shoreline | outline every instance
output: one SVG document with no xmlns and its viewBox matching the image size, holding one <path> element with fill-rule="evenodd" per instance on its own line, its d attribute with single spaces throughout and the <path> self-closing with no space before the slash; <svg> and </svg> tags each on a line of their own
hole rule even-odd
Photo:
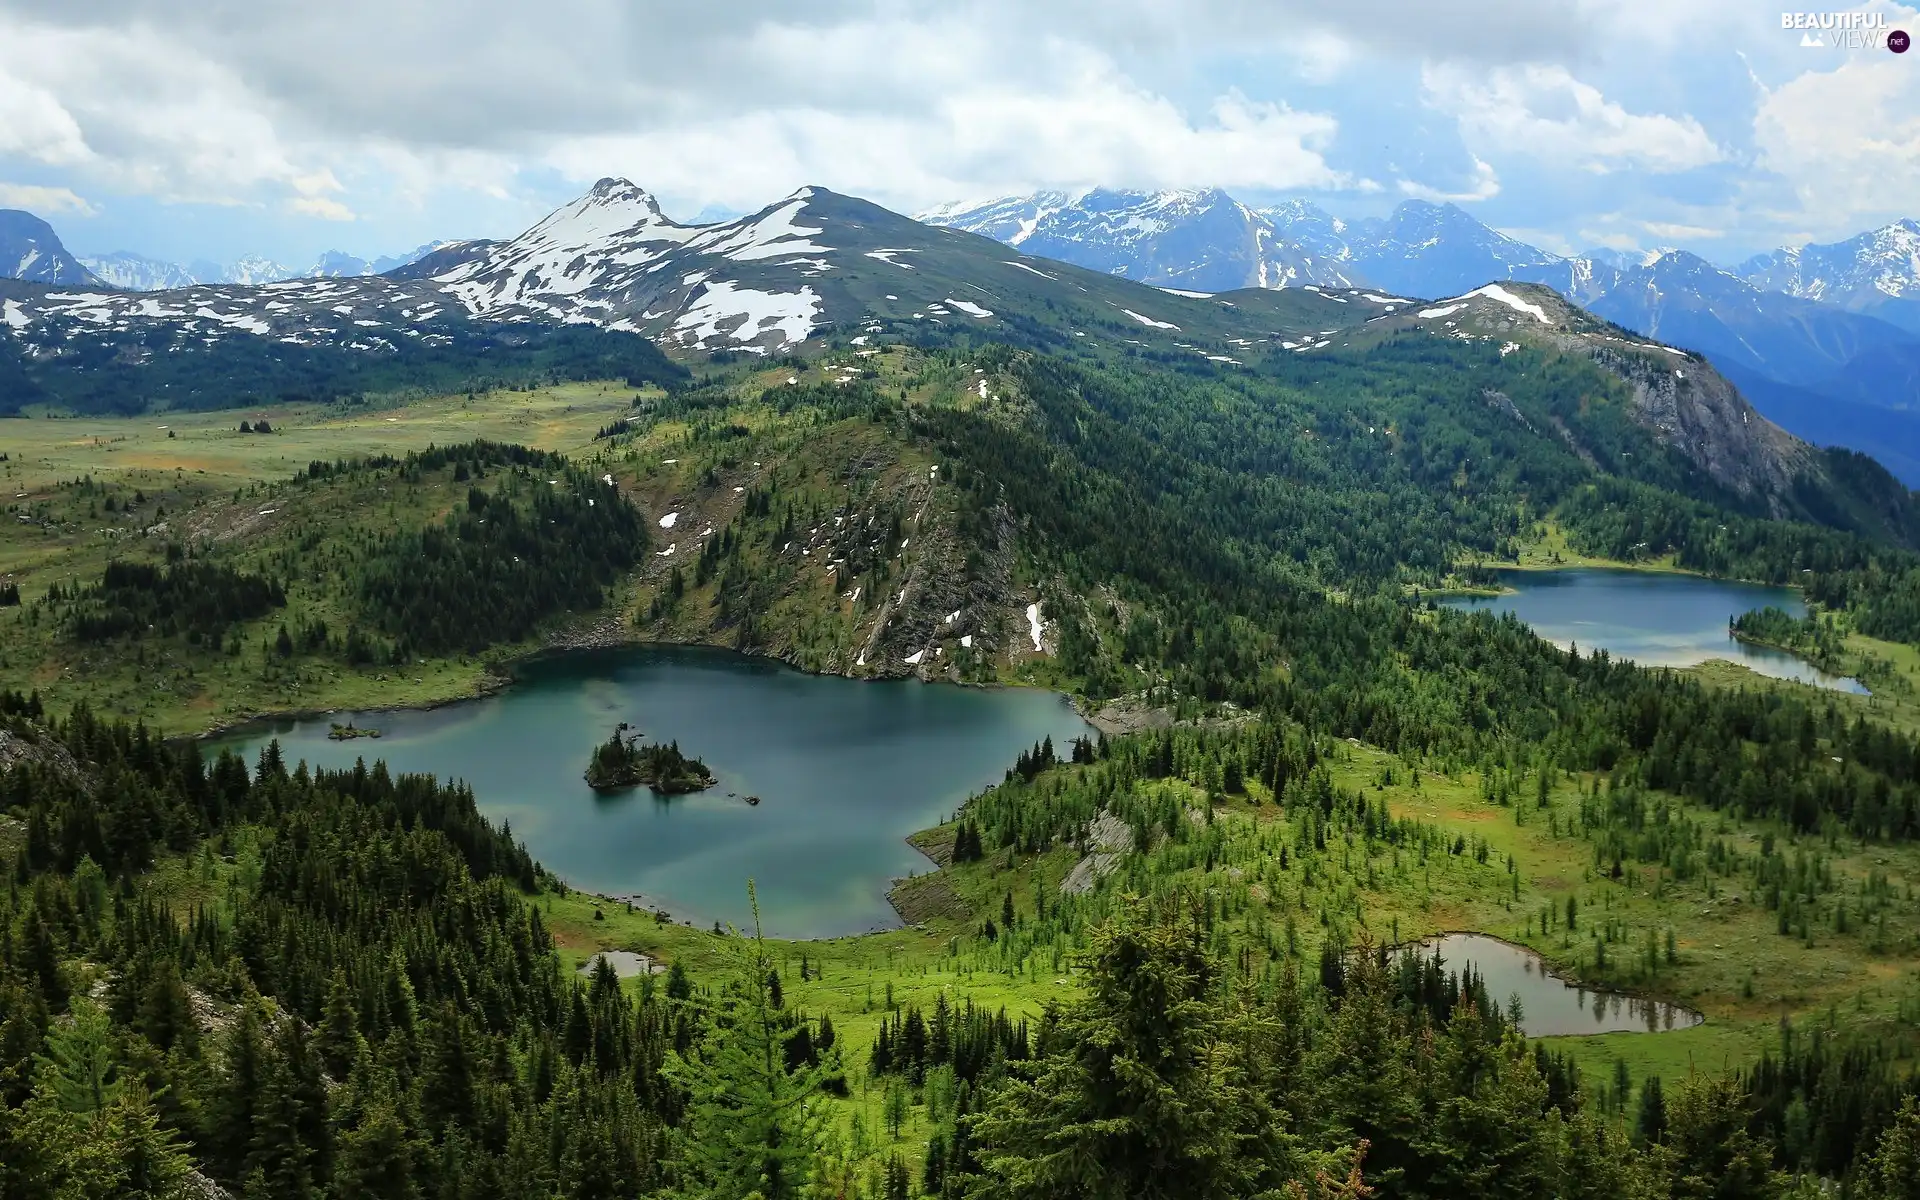
<svg viewBox="0 0 1920 1200">
<path fill-rule="evenodd" d="M 483 666 L 479 682 L 471 693 L 418 702 L 355 706 L 313 707 L 256 712 L 214 723 L 198 731 L 165 735 L 163 742 L 203 742 L 243 732 L 252 726 L 276 721 L 306 721 L 347 713 L 361 714 L 425 712 L 494 697 L 520 681 L 520 668 L 573 655 L 635 650 L 690 650 L 708 652 L 763 663 L 820 678 L 840 678 L 862 683 L 917 682 L 983 690 L 1053 690 L 1016 682 L 982 682 L 922 677 L 914 673 L 857 675 L 842 671 L 815 671 L 776 655 L 739 650 L 709 642 L 607 638 L 595 632 L 584 637 L 559 640 L 507 657 L 490 660 L 494 665 Z M 1094 724 L 1078 695 L 1057 691 L 1090 724 Z"/>
</svg>

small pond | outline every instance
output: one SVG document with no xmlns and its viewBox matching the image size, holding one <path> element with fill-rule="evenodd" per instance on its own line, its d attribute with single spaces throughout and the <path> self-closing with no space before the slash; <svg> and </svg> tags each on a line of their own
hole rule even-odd
<svg viewBox="0 0 1920 1200">
<path fill-rule="evenodd" d="M 526 665 L 515 684 L 497 695 L 429 710 L 339 713 L 312 719 L 268 721 L 211 741 L 208 753 L 229 745 L 252 762 L 269 738 L 279 738 L 286 759 L 337 768 L 384 759 L 391 770 L 465 779 L 483 814 L 510 824 L 538 861 L 574 886 L 607 895 L 632 897 L 704 926 L 717 919 L 750 928 L 746 881 L 755 880 L 768 935 L 807 938 L 851 934 L 900 924 L 886 898 L 891 879 L 934 868 L 904 837 L 941 821 L 975 791 L 1000 780 L 1022 750 L 1049 736 L 1063 755 L 1071 738 L 1094 733 L 1061 695 L 1030 689 L 986 689 L 907 681 L 867 682 L 805 674 L 768 660 L 700 648 L 638 648 L 562 655 Z M 651 741 L 674 741 L 713 770 L 719 786 L 693 795 L 658 797 L 644 788 L 599 796 L 582 779 L 590 753 L 623 720 Z M 379 739 L 329 741 L 330 722 L 380 731 Z"/>
<path fill-rule="evenodd" d="M 1490 999 L 1504 1008 L 1512 996 L 1520 997 L 1523 1033 L 1530 1037 L 1541 1037 L 1616 1032 L 1657 1032 L 1690 1027 L 1704 1020 L 1700 1013 L 1670 1003 L 1585 988 L 1550 973 L 1544 960 L 1529 949 L 1483 935 L 1456 932 L 1421 944 L 1423 954 L 1439 953 L 1444 971 L 1456 974 L 1469 964 L 1484 982 Z"/>
<path fill-rule="evenodd" d="M 1747 611 L 1772 606 L 1797 617 L 1806 615 L 1806 605 L 1795 589 L 1712 579 L 1679 573 L 1591 568 L 1499 572 L 1501 585 L 1511 590 L 1496 596 L 1453 596 L 1439 602 L 1450 607 L 1512 613 L 1545 638 L 1563 647 L 1576 643 L 1584 653 L 1598 648 L 1646 666 L 1690 666 L 1713 659 L 1726 659 L 1765 675 L 1863 695 L 1868 690 L 1853 679 L 1827 675 L 1793 654 L 1740 641 L 1729 634 L 1729 621 Z"/>
</svg>

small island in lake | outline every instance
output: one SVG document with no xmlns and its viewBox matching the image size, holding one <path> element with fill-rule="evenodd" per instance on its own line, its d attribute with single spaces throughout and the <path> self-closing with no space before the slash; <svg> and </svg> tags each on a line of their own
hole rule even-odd
<svg viewBox="0 0 1920 1200">
<path fill-rule="evenodd" d="M 379 739 L 381 735 L 380 730 L 356 727 L 350 720 L 347 724 L 331 723 L 330 730 L 327 736 L 330 740 L 343 741 L 364 737 Z"/>
<path fill-rule="evenodd" d="M 624 736 L 626 726 L 623 722 L 608 741 L 597 746 L 584 778 L 594 790 L 615 790 L 644 784 L 656 793 L 679 794 L 702 790 L 715 786 L 716 778 L 701 760 L 683 755 L 675 742 L 664 744 L 641 744 L 640 735 Z"/>
</svg>

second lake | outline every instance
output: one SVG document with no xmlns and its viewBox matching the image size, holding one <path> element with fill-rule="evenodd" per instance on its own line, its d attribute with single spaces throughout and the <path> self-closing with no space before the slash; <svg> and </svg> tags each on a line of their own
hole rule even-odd
<svg viewBox="0 0 1920 1200">
<path fill-rule="evenodd" d="M 1485 984 L 1489 1002 L 1505 1007 L 1513 997 L 1520 1000 L 1521 1031 L 1530 1038 L 1616 1032 L 1658 1032 L 1690 1027 L 1702 1021 L 1699 1013 L 1671 1003 L 1585 988 L 1552 974 L 1543 959 L 1529 949 L 1479 934 L 1456 933 L 1429 940 L 1420 947 L 1423 958 L 1437 954 L 1449 975 L 1470 966 Z"/>
<path fill-rule="evenodd" d="M 207 753 L 231 746 L 251 763 L 268 740 L 278 737 L 286 760 L 336 768 L 384 759 L 391 770 L 465 779 L 488 818 L 508 822 L 536 859 L 573 886 L 608 895 L 632 895 L 704 926 L 717 919 L 750 928 L 746 881 L 754 878 L 768 935 L 800 938 L 837 936 L 900 924 L 885 896 L 891 879 L 933 867 L 904 837 L 941 821 L 975 791 L 999 781 L 1021 751 L 1049 736 L 1064 757 L 1071 739 L 1094 732 L 1058 694 L 1029 689 L 979 689 L 913 681 L 867 682 L 807 675 L 771 661 L 697 648 L 648 648 L 569 654 L 527 664 L 513 685 L 498 695 L 430 710 L 332 714 L 314 719 L 264 722 L 210 741 Z M 591 753 L 624 720 L 651 741 L 677 740 L 684 753 L 705 760 L 719 786 L 690 796 L 657 797 L 644 788 L 598 796 L 581 778 Z M 329 741 L 329 723 L 349 721 L 382 732 L 378 739 Z"/>
<path fill-rule="evenodd" d="M 1731 660 L 1761 674 L 1859 694 L 1867 690 L 1855 680 L 1826 674 L 1792 654 L 1739 641 L 1728 632 L 1729 620 L 1749 610 L 1772 606 L 1799 618 L 1808 611 L 1798 592 L 1788 588 L 1710 579 L 1687 574 L 1594 568 L 1571 568 L 1554 570 L 1500 572 L 1500 583 L 1511 590 L 1497 596 L 1454 596 L 1440 602 L 1450 607 L 1512 613 L 1541 636 L 1563 647 L 1576 643 L 1584 653 L 1599 649 L 1646 666 L 1690 666 L 1713 659 Z"/>
</svg>

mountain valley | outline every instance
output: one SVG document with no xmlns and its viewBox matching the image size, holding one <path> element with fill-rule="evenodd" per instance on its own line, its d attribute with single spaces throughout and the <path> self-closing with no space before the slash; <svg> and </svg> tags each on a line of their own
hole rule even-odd
<svg viewBox="0 0 1920 1200">
<path fill-rule="evenodd" d="M 1750 406 L 1733 372 L 1784 369 L 1741 309 L 1658 304 L 1653 335 L 1530 274 L 1569 268 L 1431 206 L 1362 231 L 1302 209 L 1274 216 L 1211 198 L 1180 214 L 1228 230 L 1231 254 L 1143 246 L 1161 283 L 1047 257 L 1159 218 L 1114 198 L 1086 225 L 1016 205 L 986 235 L 931 225 L 816 187 L 712 226 L 675 223 L 643 188 L 610 178 L 513 239 L 449 243 L 388 274 L 129 291 L 67 281 L 0 281 L 7 517 L 0 543 L 0 848 L 17 866 L 1 975 L 0 1062 L 9 1148 L 79 1134 L 12 1071 L 29 1043 L 65 1063 L 89 1037 L 209 1186 L 230 1195 L 308 1193 L 655 1195 L 707 1177 L 685 1146 L 720 1144 L 755 1086 L 810 1123 L 780 1135 L 843 1195 L 996 1195 L 1036 1088 L 1055 1087 L 1143 971 L 1192 993 L 1127 1019 L 1204 1023 L 1262 1082 L 1180 1083 L 1193 1096 L 1269 1097 L 1311 1166 L 1262 1168 L 1275 1193 L 1363 1178 L 1383 1196 L 1413 1196 L 1404 1179 L 1504 1170 L 1479 1134 L 1435 1134 L 1471 1058 L 1527 1151 L 1522 1195 L 1670 1195 L 1731 1140 L 1776 1187 L 1877 1187 L 1919 1054 L 1920 524 L 1912 493 L 1873 458 L 1800 440 Z M 478 761 L 457 782 L 391 768 L 460 718 L 504 756 L 552 754 L 568 776 L 628 711 L 594 663 L 684 644 L 711 648 L 772 693 L 792 684 L 757 659 L 874 683 L 903 710 L 933 684 L 1056 690 L 1099 732 L 1033 746 L 911 840 L 927 861 L 890 885 L 893 928 L 785 941 L 537 863 Z M 1651 669 L 1437 601 L 1570 561 L 1654 577 L 1677 570 L 1799 588 L 1809 614 L 1745 613 L 1743 635 L 1870 682 L 1872 695 L 1825 691 L 1727 666 Z M 1423 939 L 1464 928 L 1519 944 L 1596 996 L 1657 998 L 1672 1028 L 1538 1037 L 1470 965 L 1426 958 Z M 750 839 L 787 797 L 778 761 L 728 795 L 737 765 L 688 742 L 722 784 L 693 798 L 540 796 L 548 824 L 576 800 L 621 836 L 691 838 L 718 827 Z M 583 665 L 565 700 L 583 728 L 498 729 L 451 703 L 514 687 L 544 657 Z M 1740 284 L 1766 321 L 1799 322 L 1807 352 L 1857 362 L 1870 318 Z M 297 714 L 372 728 L 392 705 L 422 709 L 329 766 L 285 756 L 268 723 Z M 1702 263 L 1607 264 L 1641 291 L 1716 282 Z M 820 889 L 850 887 L 825 856 L 765 855 Z M 885 703 L 864 727 L 821 730 L 815 755 L 889 735 Z M 1380 1104 L 1368 1076 L 1392 1077 L 1411 1108 L 1356 1140 Z M 1756 343 L 1752 365 L 1674 342 L 1708 333 Z M 237 1136 L 241 1110 L 285 1115 L 285 1131 Z M 1420 299 L 1369 276 L 1459 281 Z M 190 738 L 251 738 L 243 760 Z"/>
</svg>

